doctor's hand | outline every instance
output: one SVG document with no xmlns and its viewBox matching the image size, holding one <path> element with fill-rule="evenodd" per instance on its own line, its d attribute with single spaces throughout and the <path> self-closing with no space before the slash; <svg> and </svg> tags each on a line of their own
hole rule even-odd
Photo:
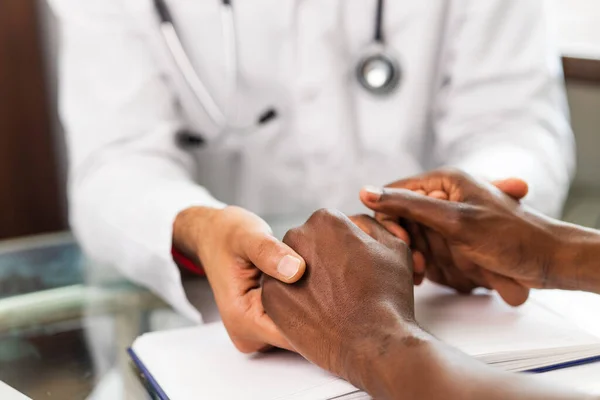
<svg viewBox="0 0 600 400">
<path fill-rule="evenodd" d="M 312 362 L 348 380 L 359 387 L 365 388 L 365 374 L 372 369 L 372 364 L 364 361 L 379 353 L 378 349 L 390 335 L 406 334 L 411 335 L 417 328 L 414 322 L 414 304 L 412 270 L 410 251 L 405 243 L 392 235 L 371 217 L 361 217 L 361 222 L 370 234 L 366 234 L 342 214 L 336 211 L 320 210 L 313 214 L 305 224 L 288 232 L 283 240 L 305 258 L 308 267 L 304 277 L 295 284 L 288 286 L 266 276 L 263 285 L 263 303 L 267 312 L 296 350 Z"/>
<path fill-rule="evenodd" d="M 202 207 L 194 207 L 181 212 L 174 223 L 174 245 L 185 253 L 194 256 L 202 265 L 212 288 L 222 319 L 232 341 L 240 352 L 249 353 L 265 350 L 271 346 L 292 349 L 265 312 L 261 300 L 261 291 L 260 283 L 263 273 L 287 284 L 295 282 L 303 276 L 305 269 L 305 262 L 295 251 L 272 236 L 271 230 L 267 223 L 255 214 L 238 207 L 227 207 L 223 209 L 217 209 Z"/>
<path fill-rule="evenodd" d="M 361 198 L 365 205 L 377 212 L 377 219 L 407 220 L 412 227 L 416 240 L 426 253 L 428 279 L 467 292 L 478 286 L 495 289 L 510 305 L 518 305 L 526 301 L 529 288 L 551 287 L 554 251 L 558 244 L 558 238 L 553 233 L 551 220 L 525 208 L 517 201 L 528 192 L 525 182 L 514 179 L 499 182 L 494 185 L 478 181 L 464 173 L 451 170 L 441 170 L 397 182 L 383 189 L 362 189 Z"/>
</svg>

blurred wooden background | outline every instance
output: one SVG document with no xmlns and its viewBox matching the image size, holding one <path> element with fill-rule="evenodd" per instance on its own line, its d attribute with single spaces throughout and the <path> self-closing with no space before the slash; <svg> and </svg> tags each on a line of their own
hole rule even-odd
<svg viewBox="0 0 600 400">
<path fill-rule="evenodd" d="M 33 0 L 0 0 L 0 239 L 4 238 L 58 230 L 65 228 L 65 220 L 61 208 L 55 150 L 50 120 L 49 101 L 45 79 L 45 68 L 38 16 L 37 2 Z"/>
</svg>

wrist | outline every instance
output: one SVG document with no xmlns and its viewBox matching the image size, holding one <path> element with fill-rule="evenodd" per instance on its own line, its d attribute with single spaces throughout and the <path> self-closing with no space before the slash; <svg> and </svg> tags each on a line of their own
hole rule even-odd
<svg viewBox="0 0 600 400">
<path fill-rule="evenodd" d="M 352 348 L 353 354 L 348 357 L 343 370 L 347 373 L 344 377 L 356 386 L 366 391 L 375 398 L 379 399 L 412 398 L 406 393 L 416 393 L 419 389 L 417 382 L 421 379 L 413 379 L 431 369 L 431 358 L 427 356 L 433 338 L 415 324 L 407 324 L 400 321 L 395 328 L 381 329 L 363 340 Z M 403 382 L 400 393 L 398 384 L 399 380 Z"/>
<path fill-rule="evenodd" d="M 600 233 L 596 230 L 585 228 L 567 223 L 561 223 L 556 226 L 554 234 L 559 238 L 559 244 L 556 250 L 554 259 L 556 275 L 553 279 L 556 283 L 555 287 L 558 289 L 571 290 L 579 290 L 600 293 Z"/>
<path fill-rule="evenodd" d="M 196 206 L 185 209 L 177 215 L 173 224 L 173 232 L 172 241 L 175 248 L 187 257 L 191 259 L 196 263 L 200 263 L 203 248 L 207 241 L 206 239 L 210 230 L 209 228 L 216 216 L 221 210 L 216 208 Z"/>
</svg>

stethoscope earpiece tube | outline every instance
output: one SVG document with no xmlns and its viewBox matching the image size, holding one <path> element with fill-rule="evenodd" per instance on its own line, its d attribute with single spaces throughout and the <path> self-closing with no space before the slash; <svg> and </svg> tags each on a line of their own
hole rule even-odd
<svg viewBox="0 0 600 400">
<path fill-rule="evenodd" d="M 383 35 L 383 26 L 384 4 L 384 0 L 377 0 L 376 20 L 375 25 L 375 29 L 374 40 L 375 42 L 383 44 L 384 40 Z"/>
</svg>

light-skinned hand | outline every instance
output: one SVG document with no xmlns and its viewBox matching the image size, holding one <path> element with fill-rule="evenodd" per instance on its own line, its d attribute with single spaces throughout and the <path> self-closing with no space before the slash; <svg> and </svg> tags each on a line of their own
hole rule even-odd
<svg viewBox="0 0 600 400">
<path fill-rule="evenodd" d="M 265 274 L 287 284 L 295 282 L 303 276 L 306 266 L 305 261 L 290 247 L 276 239 L 267 223 L 256 215 L 242 208 L 230 206 L 224 209 L 216 209 L 201 207 L 190 208 L 179 214 L 174 225 L 174 244 L 180 249 L 196 258 L 202 265 L 212 288 L 223 322 L 233 343 L 241 352 L 250 353 L 265 350 L 272 346 L 289 349 L 293 349 L 265 312 L 261 300 L 261 277 Z"/>
</svg>

